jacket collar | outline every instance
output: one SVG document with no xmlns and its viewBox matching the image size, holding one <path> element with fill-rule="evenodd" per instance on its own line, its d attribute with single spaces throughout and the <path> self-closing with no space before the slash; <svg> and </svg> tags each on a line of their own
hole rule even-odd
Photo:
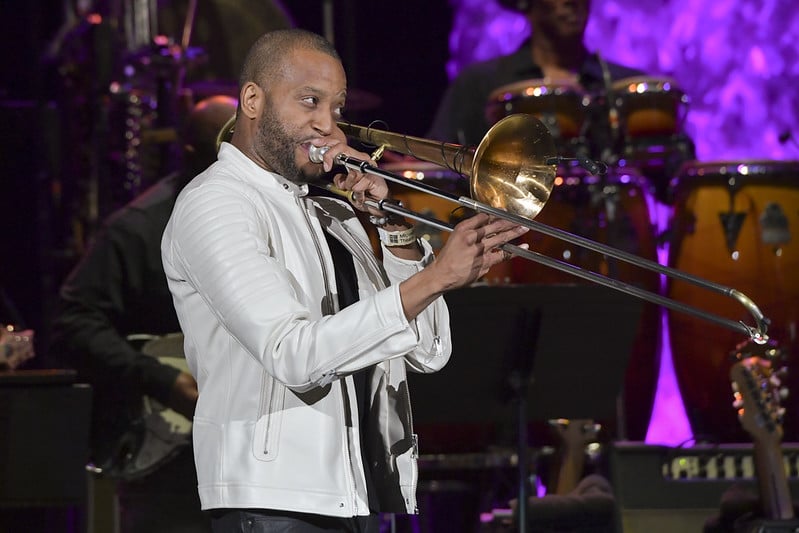
<svg viewBox="0 0 799 533">
<path fill-rule="evenodd" d="M 341 200 L 323 197 L 310 197 L 317 209 L 317 217 L 325 231 L 344 245 L 353 255 L 356 261 L 366 267 L 366 272 L 375 287 L 382 289 L 388 286 L 388 279 L 384 276 L 382 267 L 375 257 L 371 248 L 364 248 L 361 241 L 354 236 L 344 221 L 355 221 L 357 215 L 350 209 L 345 206 Z"/>
<path fill-rule="evenodd" d="M 220 147 L 218 157 L 219 160 L 231 164 L 241 171 L 237 177 L 243 181 L 249 182 L 255 186 L 264 186 L 268 188 L 285 191 L 297 197 L 303 197 L 308 195 L 308 185 L 304 184 L 298 184 L 289 180 L 278 174 L 267 170 L 258 165 L 235 146 L 227 142 L 223 142 Z"/>
</svg>

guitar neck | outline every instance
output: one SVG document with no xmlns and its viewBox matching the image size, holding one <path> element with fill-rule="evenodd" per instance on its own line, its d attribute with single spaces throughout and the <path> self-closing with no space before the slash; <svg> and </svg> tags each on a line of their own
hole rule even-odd
<svg viewBox="0 0 799 533">
<path fill-rule="evenodd" d="M 585 464 L 585 453 L 583 447 L 575 448 L 567 448 L 563 449 L 557 480 L 555 494 L 560 495 L 565 495 L 572 491 L 580 481 Z"/>
<path fill-rule="evenodd" d="M 792 499 L 789 488 L 781 449 L 778 442 L 754 439 L 754 455 L 761 500 L 765 516 L 770 519 L 794 519 L 794 513 Z"/>
</svg>

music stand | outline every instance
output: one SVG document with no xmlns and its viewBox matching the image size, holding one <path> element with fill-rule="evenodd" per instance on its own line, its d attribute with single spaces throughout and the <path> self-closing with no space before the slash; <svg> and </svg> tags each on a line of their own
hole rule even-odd
<svg viewBox="0 0 799 533">
<path fill-rule="evenodd" d="M 409 375 L 409 384 L 415 423 L 419 428 L 439 426 L 456 428 L 461 425 L 481 424 L 494 429 L 489 439 L 496 438 L 496 423 L 514 409 L 518 432 L 519 502 L 526 501 L 527 423 L 555 418 L 588 418 L 598 420 L 611 420 L 617 417 L 617 401 L 639 323 L 643 302 L 631 296 L 598 285 L 576 284 L 526 285 L 472 287 L 451 292 L 446 297 L 450 313 L 453 344 L 452 358 L 442 370 L 432 375 Z M 489 441 L 473 443 L 472 452 L 494 443 Z M 524 524 L 525 505 L 520 505 L 520 524 Z M 424 449 L 424 434 L 421 430 L 420 448 Z"/>
</svg>

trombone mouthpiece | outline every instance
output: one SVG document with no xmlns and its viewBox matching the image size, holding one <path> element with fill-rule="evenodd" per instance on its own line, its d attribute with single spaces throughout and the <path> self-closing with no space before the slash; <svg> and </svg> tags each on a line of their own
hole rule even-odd
<svg viewBox="0 0 799 533">
<path fill-rule="evenodd" d="M 309 158 L 311 162 L 316 163 L 322 163 L 324 154 L 331 148 L 328 146 L 323 146 L 319 147 L 314 145 L 309 145 Z"/>
</svg>

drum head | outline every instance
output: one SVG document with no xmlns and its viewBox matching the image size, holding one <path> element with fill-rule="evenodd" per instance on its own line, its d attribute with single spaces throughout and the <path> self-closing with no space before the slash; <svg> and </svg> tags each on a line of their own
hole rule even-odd
<svg viewBox="0 0 799 533">
<path fill-rule="evenodd" d="M 683 189 L 687 187 L 694 187 L 701 184 L 726 183 L 731 186 L 741 186 L 747 183 L 773 183 L 786 181 L 795 184 L 799 178 L 799 161 L 749 160 L 739 161 L 713 161 L 703 162 L 693 161 L 685 163 L 681 168 L 677 177 L 672 180 L 672 188 Z"/>
<path fill-rule="evenodd" d="M 670 135 L 678 133 L 682 126 L 683 117 L 682 104 L 687 104 L 687 97 L 674 80 L 667 77 L 652 77 L 640 76 L 621 79 L 614 82 L 611 87 L 617 107 L 620 111 L 622 127 L 629 139 L 643 136 Z"/>
<path fill-rule="evenodd" d="M 495 89 L 489 97 L 486 109 L 486 117 L 489 123 L 493 124 L 505 117 L 517 113 L 527 113 L 535 116 L 545 124 L 555 138 L 573 139 L 581 135 L 589 99 L 588 95 L 581 86 L 569 80 L 554 80 L 532 79 L 513 83 Z"/>
<path fill-rule="evenodd" d="M 463 176 L 452 170 L 442 166 L 430 162 L 414 160 L 380 163 L 380 167 L 384 170 L 408 179 L 419 180 L 427 183 L 433 186 L 440 187 L 449 192 L 454 192 L 460 190 L 468 191 L 468 178 Z M 392 190 L 402 185 L 390 184 Z M 461 185 L 465 182 L 465 188 Z"/>
<path fill-rule="evenodd" d="M 625 94 L 645 94 L 668 93 L 683 93 L 674 79 L 667 77 L 634 76 L 616 80 L 611 86 L 614 92 Z"/>
</svg>

